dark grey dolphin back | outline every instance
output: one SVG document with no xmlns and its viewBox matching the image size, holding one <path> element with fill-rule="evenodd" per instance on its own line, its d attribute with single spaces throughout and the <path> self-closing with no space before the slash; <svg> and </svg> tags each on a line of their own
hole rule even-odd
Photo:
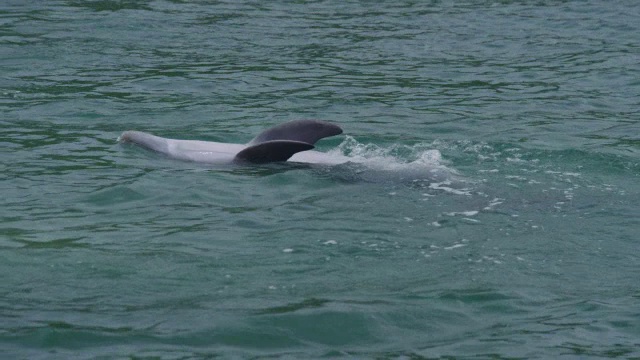
<svg viewBox="0 0 640 360">
<path fill-rule="evenodd" d="M 319 139 L 340 134 L 344 131 L 339 126 L 324 121 L 316 120 L 297 120 L 284 123 L 268 129 L 262 132 L 247 144 L 250 146 L 268 141 L 279 140 L 285 140 L 301 142 L 314 145 Z"/>
</svg>

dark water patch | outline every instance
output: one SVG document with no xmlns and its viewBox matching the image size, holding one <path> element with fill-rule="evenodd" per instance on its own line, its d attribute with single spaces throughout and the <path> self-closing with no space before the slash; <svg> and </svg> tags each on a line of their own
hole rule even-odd
<svg viewBox="0 0 640 360">
<path fill-rule="evenodd" d="M 258 314 L 278 314 L 285 313 L 294 312 L 307 309 L 320 308 L 331 301 L 324 299 L 312 299 L 314 298 L 304 300 L 298 303 L 293 303 L 282 306 L 268 308 L 260 311 L 259 310 Z"/>
<path fill-rule="evenodd" d="M 111 0 L 91 0 L 89 1 L 67 1 L 67 6 L 76 7 L 89 10 L 96 11 L 113 11 L 113 12 L 125 10 L 152 10 L 152 7 L 149 6 L 150 2 L 144 1 Z"/>
<path fill-rule="evenodd" d="M 98 206 L 111 206 L 115 204 L 121 204 L 124 202 L 135 201 L 139 201 L 146 198 L 145 195 L 125 187 L 117 187 L 91 194 L 86 200 L 93 205 Z"/>
<path fill-rule="evenodd" d="M 42 249 L 53 249 L 76 248 L 80 248 L 89 246 L 86 243 L 78 242 L 87 239 L 84 237 L 78 237 L 80 238 L 59 239 L 47 241 L 35 241 L 17 240 L 13 240 L 23 244 L 25 248 Z"/>
</svg>

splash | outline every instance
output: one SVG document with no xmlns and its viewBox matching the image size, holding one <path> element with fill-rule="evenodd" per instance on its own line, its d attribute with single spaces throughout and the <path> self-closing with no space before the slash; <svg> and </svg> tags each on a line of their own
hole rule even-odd
<svg viewBox="0 0 640 360">
<path fill-rule="evenodd" d="M 450 179 L 458 174 L 455 170 L 445 165 L 446 161 L 442 157 L 441 152 L 429 145 L 423 144 L 408 145 L 394 144 L 387 146 L 381 146 L 374 144 L 364 144 L 359 142 L 351 136 L 346 136 L 345 140 L 336 148 L 326 153 L 336 159 L 341 159 L 347 164 L 343 165 L 356 173 L 359 178 L 372 181 L 399 180 L 417 182 L 424 180 L 434 181 Z"/>
<path fill-rule="evenodd" d="M 342 155 L 348 157 L 350 162 L 366 165 L 373 168 L 392 171 L 421 168 L 429 169 L 446 168 L 443 163 L 442 156 L 439 150 L 430 148 L 423 144 L 418 144 L 411 146 L 394 144 L 387 147 L 383 147 L 373 144 L 364 144 L 360 143 L 352 137 L 347 136 L 343 142 L 335 149 L 330 152 L 337 153 Z"/>
</svg>

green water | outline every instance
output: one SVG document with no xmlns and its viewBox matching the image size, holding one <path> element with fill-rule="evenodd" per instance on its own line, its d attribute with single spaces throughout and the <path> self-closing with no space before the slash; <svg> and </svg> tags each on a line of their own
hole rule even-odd
<svg viewBox="0 0 640 360">
<path fill-rule="evenodd" d="M 277 1 L 265 2 L 171 1 L 4 1 L 0 6 L 0 277 L 0 359 L 158 358 L 163 359 L 235 358 L 532 359 L 640 358 L 640 4 L 635 1 Z M 318 150 L 350 156 L 353 163 L 333 167 L 284 164 L 257 167 L 211 166 L 175 161 L 114 141 L 123 130 L 136 129 L 167 137 L 243 143 L 268 126 L 305 117 L 340 123 L 346 134 L 319 142 Z"/>
</svg>

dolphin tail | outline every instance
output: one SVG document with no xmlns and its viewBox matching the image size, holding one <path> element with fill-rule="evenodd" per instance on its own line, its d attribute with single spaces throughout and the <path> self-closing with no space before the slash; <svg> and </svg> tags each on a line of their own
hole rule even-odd
<svg viewBox="0 0 640 360">
<path fill-rule="evenodd" d="M 327 137 L 341 134 L 343 131 L 340 127 L 334 124 L 318 120 L 297 120 L 284 123 L 265 130 L 248 143 L 249 146 L 255 145 L 269 141 L 278 140 L 287 140 L 297 142 L 301 142 L 313 145 L 320 139 Z"/>
<path fill-rule="evenodd" d="M 273 140 L 260 143 L 256 145 L 251 145 L 241 151 L 236 155 L 234 160 L 240 162 L 247 162 L 257 164 L 261 164 L 273 162 L 281 162 L 287 160 L 296 153 L 303 151 L 314 149 L 314 146 L 305 142 L 284 140 Z"/>
</svg>

